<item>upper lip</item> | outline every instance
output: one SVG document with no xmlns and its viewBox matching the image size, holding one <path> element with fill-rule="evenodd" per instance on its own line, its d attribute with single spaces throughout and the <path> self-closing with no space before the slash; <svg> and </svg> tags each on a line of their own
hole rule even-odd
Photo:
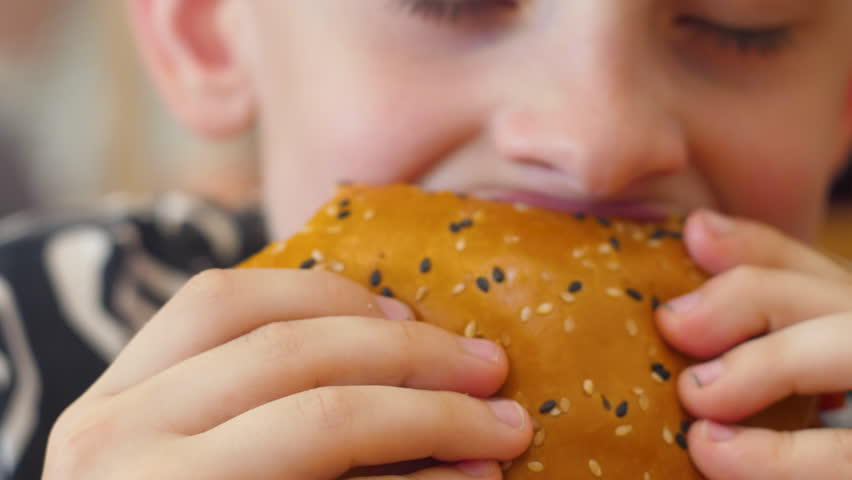
<svg viewBox="0 0 852 480">
<path fill-rule="evenodd" d="M 534 192 L 514 191 L 481 192 L 473 193 L 474 196 L 491 200 L 518 203 L 551 210 L 592 215 L 604 217 L 611 217 L 654 222 L 663 221 L 678 213 L 661 202 L 642 200 L 631 200 L 612 202 L 593 202 L 581 200 L 556 197 Z"/>
</svg>

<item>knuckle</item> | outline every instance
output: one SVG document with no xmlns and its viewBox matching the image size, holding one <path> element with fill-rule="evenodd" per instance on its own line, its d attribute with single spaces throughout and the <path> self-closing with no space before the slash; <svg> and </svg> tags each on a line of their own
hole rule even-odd
<svg viewBox="0 0 852 480">
<path fill-rule="evenodd" d="M 105 439 L 118 438 L 118 427 L 110 415 L 89 415 L 85 413 L 72 415 L 67 411 L 60 416 L 49 435 L 45 460 L 43 479 L 48 480 L 68 480 L 80 478 L 92 478 L 93 473 L 103 469 L 97 465 L 99 460 L 105 453 Z"/>
<path fill-rule="evenodd" d="M 399 383 L 403 383 L 414 375 L 414 370 L 418 364 L 417 359 L 418 346 L 423 340 L 423 336 L 419 337 L 416 331 L 418 324 L 414 322 L 393 321 L 395 322 L 383 322 L 392 326 L 393 330 L 392 337 L 387 345 L 392 345 L 398 358 L 396 360 L 400 370 L 400 379 Z"/>
<path fill-rule="evenodd" d="M 323 387 L 304 392 L 298 396 L 298 409 L 307 425 L 316 427 L 323 431 L 334 432 L 338 434 L 346 431 L 351 427 L 353 420 L 353 412 L 352 399 L 344 393 L 342 389 L 334 387 Z"/>
<path fill-rule="evenodd" d="M 762 278 L 765 272 L 762 268 L 751 265 L 740 265 L 733 268 L 727 275 L 728 279 L 727 284 L 740 288 L 752 286 Z"/>
<path fill-rule="evenodd" d="M 291 322 L 281 321 L 263 325 L 251 331 L 243 337 L 248 344 L 247 346 L 252 355 L 258 355 L 269 361 L 273 361 L 294 356 L 298 356 L 304 353 L 306 340 L 304 333 Z"/>
<path fill-rule="evenodd" d="M 182 292 L 186 296 L 204 303 L 208 305 L 211 303 L 218 305 L 225 303 L 227 299 L 234 296 L 236 290 L 232 272 L 221 269 L 208 269 L 192 277 L 187 283 Z"/>
</svg>

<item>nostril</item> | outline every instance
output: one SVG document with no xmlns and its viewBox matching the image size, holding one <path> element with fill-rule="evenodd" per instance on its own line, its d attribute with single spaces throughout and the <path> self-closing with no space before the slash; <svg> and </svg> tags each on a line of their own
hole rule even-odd
<svg viewBox="0 0 852 480">
<path fill-rule="evenodd" d="M 535 158 L 523 157 L 513 159 L 516 163 L 535 168 L 548 171 L 554 171 L 558 168 L 551 163 L 549 163 Z"/>
</svg>

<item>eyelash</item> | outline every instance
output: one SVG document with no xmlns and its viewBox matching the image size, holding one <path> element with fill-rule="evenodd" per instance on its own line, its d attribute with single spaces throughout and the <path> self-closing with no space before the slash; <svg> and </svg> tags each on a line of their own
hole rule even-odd
<svg viewBox="0 0 852 480">
<path fill-rule="evenodd" d="M 483 16 L 489 14 L 518 7 L 519 0 L 402 0 L 403 6 L 413 14 L 425 17 L 425 18 L 443 23 L 455 23 L 469 17 Z"/>
<path fill-rule="evenodd" d="M 767 56 L 781 51 L 793 43 L 793 33 L 791 27 L 744 28 L 730 27 L 697 17 L 685 16 L 676 19 L 676 24 L 690 29 L 700 34 L 713 36 L 724 49 L 735 49 L 740 54 L 745 56 L 755 52 Z M 410 13 L 441 23 L 456 23 L 468 17 L 476 17 L 517 8 L 520 0 L 400 0 Z"/>
<path fill-rule="evenodd" d="M 721 47 L 728 49 L 734 49 L 743 56 L 755 53 L 768 56 L 780 52 L 793 43 L 793 29 L 787 26 L 758 28 L 739 28 L 722 25 L 697 17 L 681 17 L 676 20 L 677 24 L 701 34 L 713 37 L 717 40 Z"/>
</svg>

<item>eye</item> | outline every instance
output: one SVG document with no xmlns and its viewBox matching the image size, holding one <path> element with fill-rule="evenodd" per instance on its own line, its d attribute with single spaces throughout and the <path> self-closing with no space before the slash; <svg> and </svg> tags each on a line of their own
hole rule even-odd
<svg viewBox="0 0 852 480">
<path fill-rule="evenodd" d="M 710 36 L 716 40 L 723 49 L 735 49 L 737 53 L 744 55 L 756 53 L 768 56 L 782 51 L 793 43 L 793 27 L 779 26 L 752 28 L 733 27 L 697 17 L 685 16 L 676 20 L 677 25 L 690 29 L 699 34 Z"/>
<path fill-rule="evenodd" d="M 468 18 L 486 17 L 490 15 L 509 12 L 517 8 L 520 0 L 400 0 L 403 5 L 410 13 L 435 21 L 445 23 L 455 23 Z"/>
</svg>

